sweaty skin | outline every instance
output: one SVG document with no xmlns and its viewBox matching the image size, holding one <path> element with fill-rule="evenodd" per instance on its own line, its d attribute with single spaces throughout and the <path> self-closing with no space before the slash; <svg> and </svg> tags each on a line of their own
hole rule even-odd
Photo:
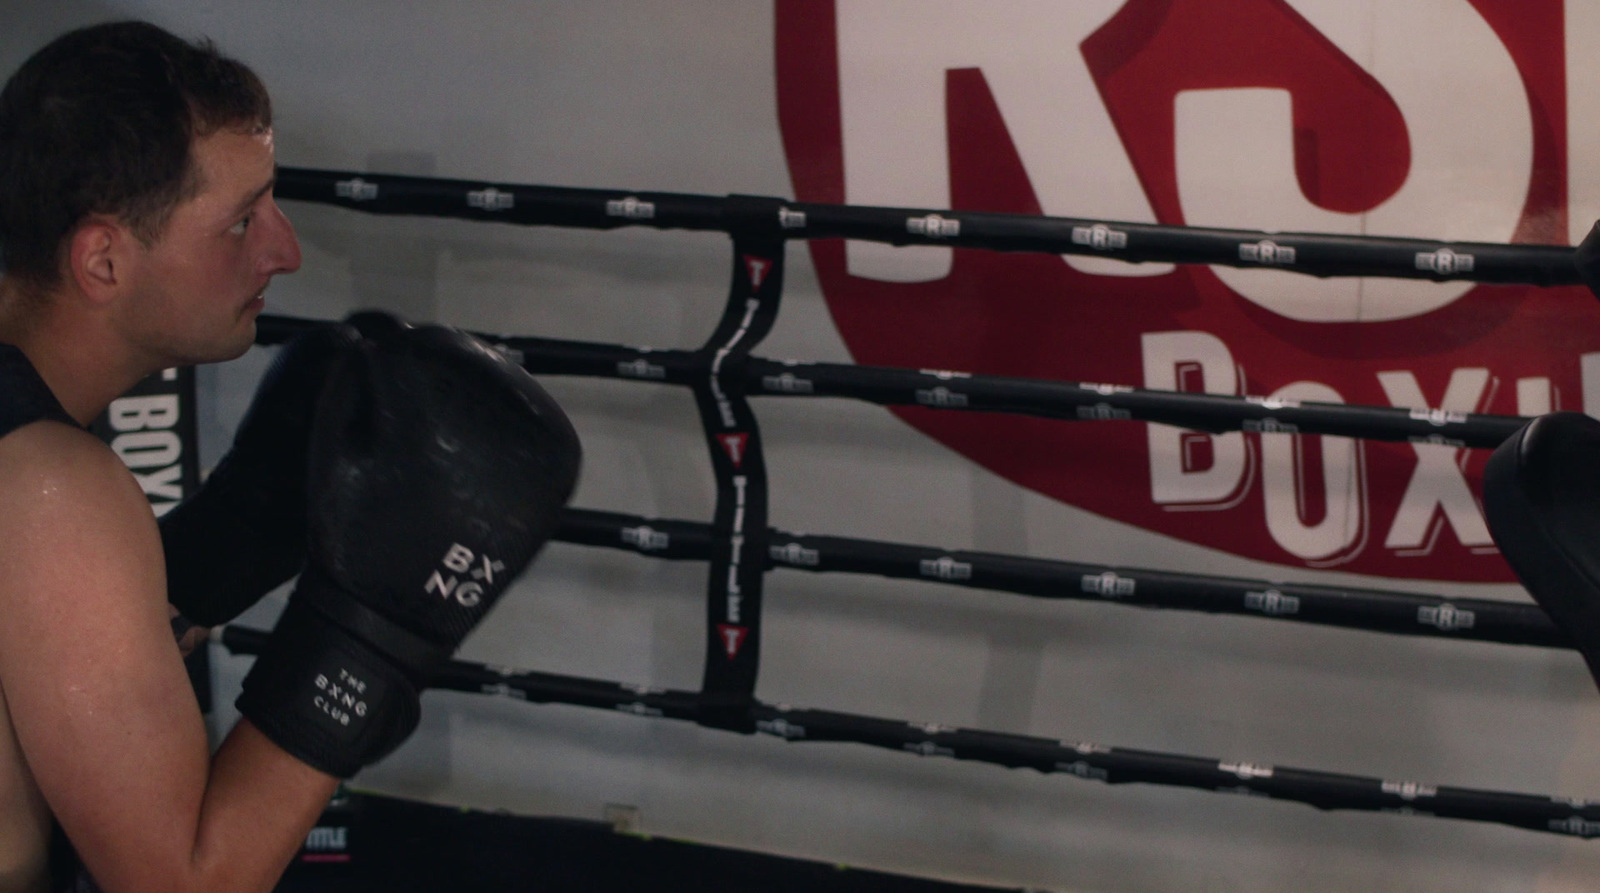
<svg viewBox="0 0 1600 893">
<path fill-rule="evenodd" d="M 0 893 L 42 893 L 47 890 L 47 848 L 51 826 L 51 813 L 23 758 L 6 710 L 3 692 L 0 692 Z"/>
<path fill-rule="evenodd" d="M 3 690 L 0 690 L 0 893 L 42 893 L 48 889 L 47 854 L 52 818 L 50 810 L 26 762 L 12 726 Z M 186 657 L 205 640 L 208 630 L 203 627 L 192 627 L 175 642 L 181 655 Z M 174 608 L 168 614 L 177 615 Z"/>
<path fill-rule="evenodd" d="M 235 726 L 213 757 L 170 622 L 162 547 L 156 520 L 133 475 L 107 446 L 85 430 L 54 421 L 37 421 L 0 438 L 0 645 L 0 893 L 47 890 L 44 868 L 52 813 L 103 891 L 270 891 L 330 796 L 337 781 L 288 756 L 247 721 Z M 84 425 L 143 376 L 174 365 L 231 359 L 251 346 L 264 291 L 273 276 L 299 267 L 299 243 L 271 196 L 275 168 L 271 132 L 222 131 L 194 140 L 198 189 L 175 208 L 157 240 L 145 244 L 119 221 L 90 217 L 68 237 L 63 280 L 40 315 L 19 315 L 14 285 L 0 281 L 0 340 L 20 348 L 72 418 Z"/>
</svg>

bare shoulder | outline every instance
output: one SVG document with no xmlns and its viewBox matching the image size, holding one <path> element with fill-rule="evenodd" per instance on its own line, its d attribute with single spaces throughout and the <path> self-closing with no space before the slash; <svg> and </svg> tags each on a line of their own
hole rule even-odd
<svg viewBox="0 0 1600 893">
<path fill-rule="evenodd" d="M 50 421 L 42 421 L 25 426 L 0 439 L 0 524 L 22 520 L 18 515 L 35 518 L 71 511 L 108 519 L 123 516 L 136 527 L 152 526 L 148 504 L 127 468 L 103 442 L 85 430 Z"/>
<path fill-rule="evenodd" d="M 75 587 L 84 599 L 147 588 L 153 581 L 160 592 L 164 587 L 158 529 L 141 490 L 122 462 L 91 433 L 66 425 L 47 421 L 30 424 L 0 439 L 0 557 L 0 600 L 10 607 L 29 590 L 65 592 L 75 578 L 79 584 L 90 583 L 98 568 L 117 573 L 134 586 L 128 587 Z"/>
<path fill-rule="evenodd" d="M 49 420 L 26 425 L 0 439 L 0 467 L 9 470 L 59 471 L 71 468 L 89 473 L 97 470 L 104 473 L 114 468 L 115 456 L 98 438 L 83 429 Z M 14 481 L 0 480 L 0 487 Z"/>
<path fill-rule="evenodd" d="M 19 755 L 43 799 L 91 866 L 135 864 L 139 853 L 173 816 L 197 811 L 208 756 L 204 729 L 168 620 L 163 556 L 157 523 L 137 482 L 114 453 L 88 432 L 55 422 L 37 422 L 0 439 L 0 639 L 0 686 Z"/>
</svg>

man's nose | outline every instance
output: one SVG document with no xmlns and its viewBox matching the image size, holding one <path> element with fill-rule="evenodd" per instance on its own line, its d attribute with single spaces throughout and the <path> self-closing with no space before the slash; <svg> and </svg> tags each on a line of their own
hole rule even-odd
<svg viewBox="0 0 1600 893">
<path fill-rule="evenodd" d="M 292 224 L 274 201 L 266 211 L 268 237 L 262 258 L 263 272 L 269 275 L 294 272 L 300 268 L 302 260 L 301 250 Z"/>
</svg>

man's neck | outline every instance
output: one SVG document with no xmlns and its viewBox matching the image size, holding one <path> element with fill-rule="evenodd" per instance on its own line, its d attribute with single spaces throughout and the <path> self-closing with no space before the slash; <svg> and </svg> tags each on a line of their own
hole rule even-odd
<svg viewBox="0 0 1600 893">
<path fill-rule="evenodd" d="M 64 288 L 36 299 L 22 294 L 16 283 L 0 278 L 0 341 L 19 347 L 69 415 L 84 426 L 101 414 L 111 402 L 153 371 L 150 360 L 142 359 L 98 317 L 84 311 Z"/>
</svg>

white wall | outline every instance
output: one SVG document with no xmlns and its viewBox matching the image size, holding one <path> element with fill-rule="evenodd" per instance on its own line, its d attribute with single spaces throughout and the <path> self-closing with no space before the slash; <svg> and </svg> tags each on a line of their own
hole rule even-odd
<svg viewBox="0 0 1600 893">
<path fill-rule="evenodd" d="M 1118 787 L 838 744 L 787 744 L 610 713 L 432 692 L 420 731 L 398 754 L 357 777 L 358 787 L 440 802 L 597 819 L 607 803 L 638 807 L 645 832 L 902 872 L 1066 891 L 1580 890 L 1600 874 L 1600 844 L 1480 824 L 1401 816 L 1318 812 L 1300 805 L 1150 786 Z M 1441 784 L 1572 795 L 1600 791 L 1600 702 L 1577 657 L 1543 650 L 1416 640 L 1239 619 L 1055 604 L 895 580 L 770 574 L 760 696 L 765 701 Z M 130 15 L 215 41 L 256 68 L 274 91 L 280 163 L 506 181 L 707 193 L 791 194 L 776 120 L 771 8 L 754 2 L 464 2 L 10 2 L 0 32 L 0 68 L 9 71 L 48 36 L 79 23 Z M 376 217 L 289 203 L 306 255 L 302 272 L 273 286 L 269 311 L 330 318 L 367 305 L 482 330 L 665 347 L 696 347 L 720 313 L 729 259 L 722 236 L 646 231 L 599 233 Z M 772 523 L 787 529 L 1195 572 L 1310 581 L 1352 578 L 1254 563 L 1097 517 L 1008 484 L 875 408 L 836 400 L 758 403 L 772 477 Z M 697 688 L 703 644 L 703 568 L 556 544 L 462 649 L 468 659 L 668 687 Z M 621 383 L 549 379 L 583 436 L 587 462 L 575 505 L 665 517 L 709 519 L 713 485 L 688 394 Z M 848 362 L 802 247 L 793 245 L 781 319 L 761 355 Z M 262 349 L 202 377 L 207 454 L 214 459 L 267 357 Z M 1519 599 L 1516 588 L 1361 579 L 1364 584 Z M 219 699 L 228 702 L 246 663 L 219 652 Z"/>
</svg>

